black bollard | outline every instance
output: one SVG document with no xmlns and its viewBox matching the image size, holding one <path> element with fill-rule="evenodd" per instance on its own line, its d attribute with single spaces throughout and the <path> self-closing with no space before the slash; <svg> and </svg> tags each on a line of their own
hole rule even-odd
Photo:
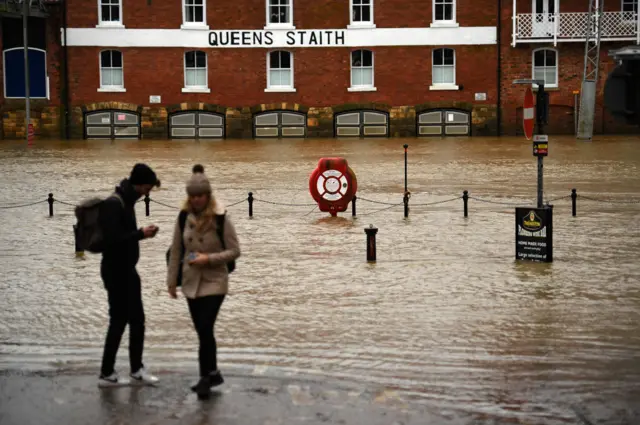
<svg viewBox="0 0 640 425">
<path fill-rule="evenodd" d="M 248 197 L 249 213 L 249 217 L 253 217 L 253 201 L 254 201 L 252 192 L 250 192 L 248 193 Z"/>
<path fill-rule="evenodd" d="M 463 200 L 463 204 L 464 216 L 465 218 L 468 217 L 468 198 L 469 200 L 468 191 L 464 189 L 462 198 Z"/>
<path fill-rule="evenodd" d="M 49 204 L 49 216 L 52 217 L 54 213 L 53 212 L 53 207 L 54 201 L 53 194 L 49 192 L 47 201 Z"/>
<path fill-rule="evenodd" d="M 355 194 L 351 202 L 352 208 L 352 217 L 356 217 L 356 202 L 357 198 Z"/>
<path fill-rule="evenodd" d="M 373 227 L 370 223 L 370 228 L 365 228 L 365 232 L 367 236 L 367 262 L 376 262 L 376 236 L 378 229 Z"/>
<path fill-rule="evenodd" d="M 75 246 L 75 253 L 76 257 L 80 257 L 84 256 L 84 252 L 80 247 L 80 243 L 78 235 L 78 229 L 77 225 L 73 225 L 74 234 Z"/>
<path fill-rule="evenodd" d="M 575 188 L 571 190 L 572 208 L 572 216 L 574 217 L 576 216 L 577 208 L 577 192 Z"/>
<path fill-rule="evenodd" d="M 405 191 L 405 193 L 403 197 L 404 209 L 404 217 L 407 218 L 409 214 L 409 196 L 408 192 Z"/>
<path fill-rule="evenodd" d="M 145 209 L 145 213 L 147 217 L 150 215 L 150 198 L 148 194 L 144 196 Z"/>
</svg>

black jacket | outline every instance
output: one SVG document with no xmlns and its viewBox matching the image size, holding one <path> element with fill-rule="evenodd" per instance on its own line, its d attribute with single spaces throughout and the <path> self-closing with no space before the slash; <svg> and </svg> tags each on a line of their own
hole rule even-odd
<svg viewBox="0 0 640 425">
<path fill-rule="evenodd" d="M 127 274 L 134 271 L 139 258 L 139 241 L 144 238 L 143 230 L 138 228 L 134 209 L 135 203 L 140 197 L 126 178 L 115 190 L 122 198 L 124 202 L 124 207 L 120 200 L 114 197 L 109 198 L 102 203 L 99 218 L 100 225 L 103 232 L 104 249 L 102 256 L 102 266 L 108 270 L 109 274 Z"/>
</svg>

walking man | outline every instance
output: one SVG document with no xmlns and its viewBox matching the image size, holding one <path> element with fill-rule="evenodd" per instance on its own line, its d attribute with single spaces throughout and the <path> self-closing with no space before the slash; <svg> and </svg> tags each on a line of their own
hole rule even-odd
<svg viewBox="0 0 640 425">
<path fill-rule="evenodd" d="M 116 189 L 114 194 L 102 203 L 99 214 L 99 224 L 102 230 L 104 246 L 101 265 L 101 276 L 108 295 L 109 313 L 110 320 L 103 353 L 101 372 L 98 385 L 102 387 L 127 385 L 131 383 L 142 384 L 155 384 L 159 379 L 146 371 L 142 362 L 145 331 L 145 318 L 141 293 L 141 282 L 135 266 L 139 259 L 139 240 L 153 238 L 156 234 L 159 227 L 152 225 L 138 229 L 134 208 L 136 201 L 144 195 L 148 195 L 154 186 L 160 186 L 160 182 L 151 168 L 145 164 L 135 164 L 128 179 L 124 179 Z M 120 343 L 127 324 L 129 325 L 130 343 L 129 341 L 130 379 L 120 377 L 115 370 L 115 362 Z"/>
</svg>

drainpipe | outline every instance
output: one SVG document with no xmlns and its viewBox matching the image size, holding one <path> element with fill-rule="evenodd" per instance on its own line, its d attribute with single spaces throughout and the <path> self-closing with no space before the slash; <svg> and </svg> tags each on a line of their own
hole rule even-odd
<svg viewBox="0 0 640 425">
<path fill-rule="evenodd" d="M 67 42 L 67 0 L 63 0 L 63 8 L 62 12 L 63 26 L 63 37 L 64 41 L 63 50 L 63 69 L 64 87 L 63 94 L 64 110 L 64 135 L 67 140 L 70 138 L 69 129 L 69 112 L 70 108 L 69 103 L 69 80 Z"/>
<path fill-rule="evenodd" d="M 497 0 L 497 6 L 498 10 L 497 15 L 497 73 L 496 77 L 497 91 L 497 136 L 500 137 L 501 135 L 501 68 L 501 20 L 502 4 L 502 0 Z M 515 15 L 515 9 L 514 12 Z"/>
</svg>

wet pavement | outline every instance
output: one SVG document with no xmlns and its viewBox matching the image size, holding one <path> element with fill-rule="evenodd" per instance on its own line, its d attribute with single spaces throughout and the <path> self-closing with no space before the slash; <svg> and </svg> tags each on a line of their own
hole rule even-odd
<svg viewBox="0 0 640 425">
<path fill-rule="evenodd" d="M 191 377 L 184 373 L 168 372 L 158 373 L 162 381 L 155 386 L 136 386 L 104 389 L 97 388 L 95 375 L 87 371 L 76 371 L 62 372 L 0 372 L 0 424 L 5 425 L 37 425 L 60 424 L 122 425 L 126 424 L 147 425 L 202 425 L 206 424 L 227 425 L 289 425 L 352 424 L 375 425 L 438 425 L 489 425 L 510 424 L 533 425 L 552 424 L 589 425 L 601 424 L 614 425 L 637 425 L 640 421 L 640 406 L 631 402 L 640 395 L 640 390 L 629 393 L 626 397 L 601 401 L 578 400 L 572 405 L 560 406 L 564 417 L 552 419 L 531 406 L 530 400 L 512 400 L 512 417 L 508 418 L 456 408 L 449 409 L 446 405 L 426 405 L 408 395 L 403 395 L 392 388 L 308 377 L 270 377 L 235 374 L 225 374 L 226 383 L 214 390 L 209 400 L 200 400 L 189 389 Z"/>
<path fill-rule="evenodd" d="M 171 373 L 160 374 L 162 381 L 155 387 L 128 387 L 104 389 L 97 388 L 95 376 L 85 373 L 32 373 L 23 374 L 5 373 L 0 376 L 0 395 L 2 402 L 0 422 L 4 425 L 85 424 L 184 424 L 255 425 L 300 424 L 382 424 L 389 425 L 437 423 L 447 418 L 434 416 L 422 407 L 403 401 L 394 391 L 382 388 L 371 389 L 345 384 L 332 385 L 324 381 L 226 375 L 226 383 L 213 392 L 210 400 L 199 400 L 187 387 L 192 384 L 186 375 Z"/>
</svg>

